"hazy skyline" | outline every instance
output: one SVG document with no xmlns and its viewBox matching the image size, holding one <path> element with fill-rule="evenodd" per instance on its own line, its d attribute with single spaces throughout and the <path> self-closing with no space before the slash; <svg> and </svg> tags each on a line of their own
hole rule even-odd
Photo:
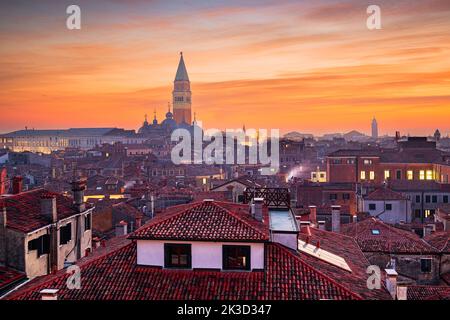
<svg viewBox="0 0 450 320">
<path fill-rule="evenodd" d="M 446 0 L 421 2 L 411 1 L 379 1 L 375 3 L 360 1 L 317 1 L 310 3 L 303 1 L 122 1 L 116 0 L 82 1 L 19 1 L 0 2 L 0 61 L 2 72 L 0 79 L 0 132 L 29 128 L 101 127 L 112 126 L 138 129 L 146 113 L 152 120 L 154 108 L 160 121 L 166 113 L 180 52 L 183 51 L 192 86 L 194 111 L 207 128 L 238 128 L 245 124 L 247 128 L 280 128 L 283 132 L 296 131 L 318 134 L 356 130 L 369 134 L 371 121 L 374 116 L 378 119 L 380 135 L 390 133 L 432 134 L 437 127 L 445 137 L 450 131 L 450 2 Z M 82 30 L 66 30 L 66 7 L 77 3 L 82 9 Z M 380 5 L 382 12 L 382 30 L 367 30 L 366 25 L 366 7 L 371 4 Z"/>
</svg>

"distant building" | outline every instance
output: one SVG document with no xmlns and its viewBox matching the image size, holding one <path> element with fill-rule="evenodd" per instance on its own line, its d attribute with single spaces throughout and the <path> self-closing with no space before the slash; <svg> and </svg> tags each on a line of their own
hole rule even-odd
<svg viewBox="0 0 450 320">
<path fill-rule="evenodd" d="M 176 75 L 174 82 L 173 97 L 173 105 L 174 119 L 177 124 L 191 124 L 192 122 L 191 115 L 192 117 L 191 106 L 191 96 L 190 83 L 188 75 L 184 61 L 182 51 L 180 54 L 180 59 Z"/>
<path fill-rule="evenodd" d="M 372 137 L 373 139 L 377 139 L 378 137 L 378 126 L 377 121 L 374 116 L 372 121 L 371 128 L 372 133 Z"/>
</svg>

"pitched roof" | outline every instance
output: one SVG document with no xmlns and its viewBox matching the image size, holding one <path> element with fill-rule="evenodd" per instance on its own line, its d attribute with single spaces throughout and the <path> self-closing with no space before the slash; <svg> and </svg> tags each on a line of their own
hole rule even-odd
<svg viewBox="0 0 450 320">
<path fill-rule="evenodd" d="M 368 200 L 406 200 L 407 198 L 402 194 L 398 192 L 396 192 L 388 188 L 378 188 L 369 194 L 365 199 Z"/>
<path fill-rule="evenodd" d="M 0 295 L 6 291 L 13 285 L 16 283 L 26 279 L 26 274 L 13 269 L 2 266 L 0 266 Z"/>
<path fill-rule="evenodd" d="M 269 240 L 268 223 L 268 215 L 267 208 L 264 208 L 266 217 L 265 222 L 259 222 L 250 215 L 248 205 L 243 205 L 212 201 L 204 201 L 182 206 L 176 206 L 171 208 L 166 212 L 155 218 L 132 234 L 129 238 L 136 239 L 148 239 L 155 240 L 159 239 L 205 241 L 255 241 L 260 242 Z"/>
<path fill-rule="evenodd" d="M 391 299 L 386 290 L 367 290 L 367 268 L 370 264 L 354 239 L 348 236 L 342 234 L 320 230 L 316 228 L 309 228 L 311 233 L 305 232 L 305 228 L 301 228 L 303 232 L 299 234 L 299 239 L 316 246 L 319 244 L 320 248 L 337 255 L 344 259 L 351 270 L 351 272 L 325 261 L 314 257 L 305 253 L 300 253 L 301 258 L 306 262 L 315 268 L 333 279 L 339 279 L 341 284 L 353 292 L 357 293 L 364 299 Z"/>
<path fill-rule="evenodd" d="M 450 300 L 450 286 L 425 286 L 416 285 L 412 286 L 407 286 L 407 300 Z"/>
<path fill-rule="evenodd" d="M 418 237 L 417 235 L 409 231 L 399 229 L 389 225 L 375 218 L 372 217 L 360 222 L 341 225 L 342 233 L 354 238 L 363 252 L 376 252 L 416 254 L 433 253 L 437 253 L 437 250 Z"/>
<path fill-rule="evenodd" d="M 189 81 L 189 79 L 186 67 L 184 61 L 182 53 L 180 53 L 180 59 L 176 75 L 175 80 L 176 81 Z"/>
<path fill-rule="evenodd" d="M 11 294 L 6 298 L 13 300 L 40 300 L 39 292 L 43 289 L 58 289 L 58 299 L 65 300 L 230 300 L 316 300 L 322 299 L 339 300 L 362 299 L 359 295 L 352 292 L 325 274 L 315 269 L 294 252 L 280 245 L 271 243 L 266 245 L 265 265 L 267 266 L 265 271 L 237 272 L 173 270 L 142 266 L 136 265 L 136 243 L 132 242 L 108 254 L 79 264 L 83 276 L 80 290 L 71 290 L 67 288 L 66 283 L 68 275 L 62 270 L 56 274 L 34 280 L 30 283 Z"/>
<path fill-rule="evenodd" d="M 31 191 L 21 193 L 16 195 L 0 198 L 0 207 L 6 206 L 7 212 L 7 227 L 10 228 L 27 233 L 45 226 L 51 223 L 50 218 L 41 214 L 41 198 L 45 196 L 51 195 L 56 197 L 57 211 L 58 221 L 79 213 L 74 208 L 72 204 L 72 198 L 63 195 L 58 193 L 50 192 L 44 189 L 36 189 Z"/>
<path fill-rule="evenodd" d="M 438 232 L 435 232 L 431 234 L 424 237 L 424 240 L 432 246 L 441 252 L 450 253 L 450 232 L 448 231 L 442 231 Z"/>
</svg>

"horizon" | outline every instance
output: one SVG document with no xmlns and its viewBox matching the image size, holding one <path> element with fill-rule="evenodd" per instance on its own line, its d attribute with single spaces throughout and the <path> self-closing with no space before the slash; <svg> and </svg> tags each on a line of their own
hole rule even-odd
<svg viewBox="0 0 450 320">
<path fill-rule="evenodd" d="M 293 1 L 163 2 L 133 1 L 133 8 L 114 0 L 78 1 L 82 16 L 82 30 L 67 30 L 65 26 L 67 1 L 47 1 L 37 3 L 28 1 L 1 2 L 0 11 L 9 14 L 0 20 L 2 42 L 0 62 L 5 70 L 0 80 L 3 89 L 0 95 L 0 131 L 5 133 L 25 128 L 50 129 L 85 127 L 117 127 L 138 130 L 147 113 L 151 119 L 155 109 L 159 122 L 163 119 L 171 93 L 180 51 L 183 51 L 192 86 L 193 109 L 206 128 L 279 128 L 282 134 L 294 131 L 318 136 L 355 130 L 370 135 L 370 121 L 375 116 L 378 121 L 380 135 L 394 135 L 396 130 L 405 135 L 431 136 L 437 128 L 445 138 L 450 132 L 450 124 L 445 119 L 450 118 L 450 40 L 449 2 L 436 0 L 424 4 L 411 1 L 379 2 L 382 11 L 382 30 L 366 29 L 366 5 L 355 2 L 319 1 L 313 4 Z"/>
</svg>

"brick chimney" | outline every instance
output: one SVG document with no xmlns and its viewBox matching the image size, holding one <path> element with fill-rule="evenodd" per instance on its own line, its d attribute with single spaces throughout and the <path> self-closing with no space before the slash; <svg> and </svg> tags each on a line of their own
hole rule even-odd
<svg viewBox="0 0 450 320">
<path fill-rule="evenodd" d="M 262 198 L 254 198 L 253 201 L 251 208 L 252 214 L 253 217 L 257 220 L 261 222 L 263 221 L 263 211 L 264 199 Z"/>
<path fill-rule="evenodd" d="M 57 294 L 59 290 L 57 289 L 44 289 L 40 291 L 41 299 L 42 300 L 50 301 L 51 300 L 58 300 L 58 296 Z"/>
<path fill-rule="evenodd" d="M 318 226 L 319 230 L 321 230 L 325 231 L 326 227 L 325 228 L 326 221 L 318 221 Z"/>
<path fill-rule="evenodd" d="M 56 196 L 50 193 L 44 193 L 41 197 L 41 214 L 44 216 L 48 217 L 53 223 L 57 221 L 57 213 Z"/>
<path fill-rule="evenodd" d="M 309 217 L 309 219 L 313 225 L 317 225 L 317 207 L 313 205 L 310 205 L 309 208 L 310 212 Z"/>
<path fill-rule="evenodd" d="M 84 180 L 76 180 L 72 182 L 72 189 L 74 202 L 73 204 L 75 208 L 78 212 L 82 212 L 85 211 L 86 205 L 85 207 L 84 196 L 84 192 L 86 188 L 86 181 Z"/>
<path fill-rule="evenodd" d="M 18 194 L 22 192 L 23 186 L 23 177 L 19 176 L 15 176 L 13 179 L 13 194 Z"/>
<path fill-rule="evenodd" d="M 397 293 L 397 283 L 398 273 L 393 269 L 385 269 L 386 275 L 386 287 L 388 291 L 391 295 L 393 299 L 396 299 Z"/>
<path fill-rule="evenodd" d="M 123 221 L 120 221 L 115 227 L 115 235 L 118 236 L 122 236 L 127 234 L 128 232 L 128 226 L 127 222 Z"/>
<path fill-rule="evenodd" d="M 331 205 L 332 223 L 332 231 L 335 232 L 339 233 L 340 231 L 340 223 L 341 225 L 340 216 L 340 211 L 341 207 L 338 205 L 333 205 L 332 207 Z"/>
</svg>

